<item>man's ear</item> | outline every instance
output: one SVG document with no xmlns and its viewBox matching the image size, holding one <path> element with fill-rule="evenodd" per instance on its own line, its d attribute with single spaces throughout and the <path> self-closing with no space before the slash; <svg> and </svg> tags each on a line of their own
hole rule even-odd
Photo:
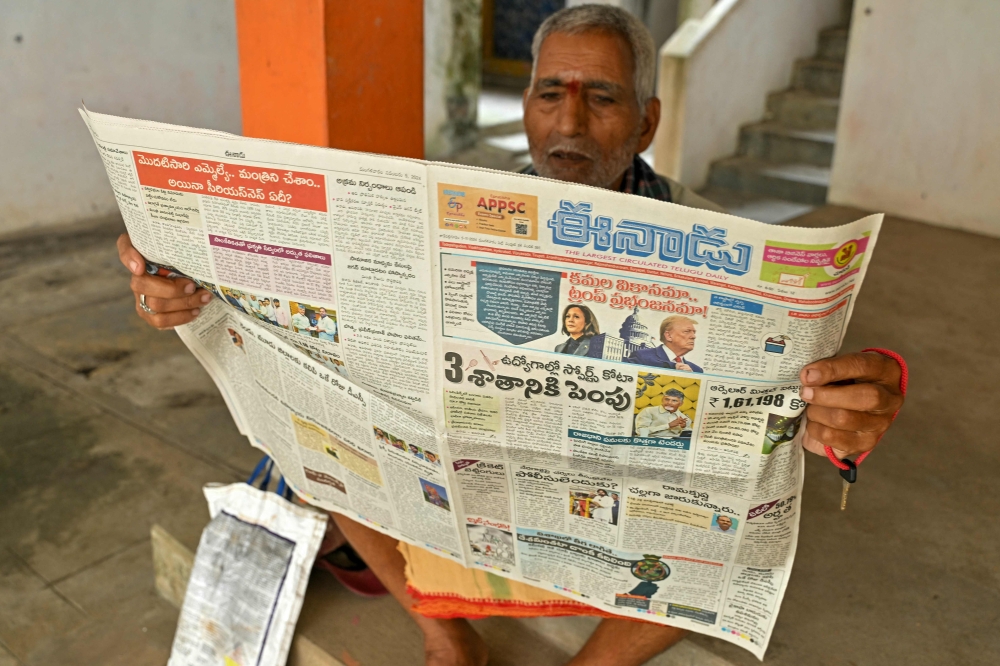
<svg viewBox="0 0 1000 666">
<path fill-rule="evenodd" d="M 640 135 L 638 148 L 636 152 L 641 153 L 645 151 L 652 142 L 660 120 L 661 103 L 657 97 L 653 97 L 647 102 L 643 111 L 643 116 L 640 122 L 642 131 Z"/>
</svg>

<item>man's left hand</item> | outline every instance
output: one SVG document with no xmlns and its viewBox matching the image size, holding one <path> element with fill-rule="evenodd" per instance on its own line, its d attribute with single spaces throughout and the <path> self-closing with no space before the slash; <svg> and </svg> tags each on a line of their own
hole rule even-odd
<svg viewBox="0 0 1000 666">
<path fill-rule="evenodd" d="M 899 364 L 893 359 L 874 352 L 848 354 L 821 360 L 805 366 L 799 375 L 802 385 L 801 398 L 809 404 L 806 411 L 808 422 L 802 445 L 808 450 L 819 455 L 824 455 L 824 446 L 832 447 L 837 457 L 841 458 L 871 450 L 889 427 L 895 414 L 902 406 L 904 399 L 899 387 L 901 372 Z"/>
</svg>

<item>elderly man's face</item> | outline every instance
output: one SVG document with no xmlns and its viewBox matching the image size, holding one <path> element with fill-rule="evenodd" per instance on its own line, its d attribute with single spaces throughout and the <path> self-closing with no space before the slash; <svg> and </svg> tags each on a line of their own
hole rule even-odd
<svg viewBox="0 0 1000 666">
<path fill-rule="evenodd" d="M 676 412 L 683 403 L 683 399 L 676 397 L 676 396 L 664 394 L 661 400 L 661 406 L 667 411 Z"/>
<path fill-rule="evenodd" d="M 732 520 L 725 516 L 719 516 L 717 519 L 717 524 L 720 529 L 724 531 L 728 531 L 732 526 Z"/>
<path fill-rule="evenodd" d="M 539 174 L 554 179 L 616 189 L 634 154 L 645 150 L 652 140 L 659 118 L 659 101 L 654 99 L 643 109 L 639 108 L 634 85 L 633 62 L 628 44 L 620 36 L 594 29 L 579 35 L 552 32 L 541 45 L 531 86 L 524 94 L 524 121 L 533 163 Z"/>
</svg>

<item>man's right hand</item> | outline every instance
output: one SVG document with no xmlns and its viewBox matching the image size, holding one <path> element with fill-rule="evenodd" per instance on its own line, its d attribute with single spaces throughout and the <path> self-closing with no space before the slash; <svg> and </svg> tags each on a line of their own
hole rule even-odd
<svg viewBox="0 0 1000 666">
<path fill-rule="evenodd" d="M 132 245 L 128 234 L 123 234 L 116 240 L 120 260 L 132 275 L 130 287 L 134 293 L 136 313 L 148 323 L 158 329 L 165 330 L 191 322 L 200 312 L 200 308 L 211 300 L 212 294 L 204 289 L 200 289 L 189 279 L 171 279 L 147 274 L 145 270 L 145 259 Z M 145 304 L 156 314 L 151 314 L 142 309 L 139 298 L 145 294 Z"/>
</svg>

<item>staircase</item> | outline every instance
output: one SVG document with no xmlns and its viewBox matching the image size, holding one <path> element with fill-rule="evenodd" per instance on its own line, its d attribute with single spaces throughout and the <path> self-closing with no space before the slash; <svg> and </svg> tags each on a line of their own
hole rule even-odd
<svg viewBox="0 0 1000 666">
<path fill-rule="evenodd" d="M 796 61 L 791 88 L 768 95 L 766 116 L 762 121 L 741 127 L 738 154 L 712 163 L 706 189 L 699 193 L 725 207 L 734 214 L 770 223 L 780 223 L 826 203 L 836 135 L 836 126 L 848 36 L 848 26 L 836 26 L 820 31 L 818 51 L 813 57 Z"/>
</svg>

